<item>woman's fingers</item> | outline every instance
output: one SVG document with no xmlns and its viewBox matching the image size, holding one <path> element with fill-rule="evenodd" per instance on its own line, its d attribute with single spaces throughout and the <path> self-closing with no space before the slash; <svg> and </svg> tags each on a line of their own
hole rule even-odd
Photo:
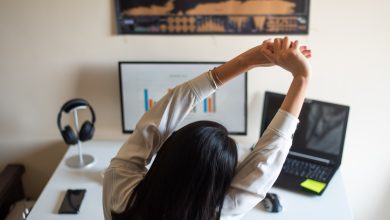
<svg viewBox="0 0 390 220">
<path fill-rule="evenodd" d="M 292 41 L 290 41 L 288 37 L 283 37 L 285 38 L 276 38 L 272 40 L 268 39 L 264 41 L 261 48 L 262 52 L 267 59 L 273 63 L 276 64 L 279 62 L 277 61 L 284 52 L 290 49 L 294 50 L 298 50 L 307 58 L 308 58 L 312 57 L 311 50 L 305 45 L 300 45 L 298 40 Z"/>
<path fill-rule="evenodd" d="M 301 52 L 306 58 L 310 58 L 311 56 L 311 50 L 303 50 L 305 51 L 301 51 Z"/>
<path fill-rule="evenodd" d="M 273 54 L 274 50 L 274 47 L 272 41 L 269 42 L 268 41 L 265 45 L 265 49 L 266 48 L 272 52 Z"/>
<path fill-rule="evenodd" d="M 263 44 L 272 43 L 272 39 L 268 39 L 266 40 L 265 40 L 261 43 Z"/>
<path fill-rule="evenodd" d="M 280 47 L 284 50 L 289 48 L 289 42 L 290 42 L 287 36 L 283 38 L 282 41 L 282 47 Z"/>
<path fill-rule="evenodd" d="M 311 56 L 311 50 L 305 45 L 301 45 L 303 46 L 299 46 L 299 50 L 306 58 L 310 58 Z"/>
<path fill-rule="evenodd" d="M 294 49 L 298 49 L 299 47 L 299 41 L 297 40 L 295 40 L 292 47 Z"/>
<path fill-rule="evenodd" d="M 279 52 L 281 49 L 281 39 L 279 38 L 275 38 L 274 41 L 273 45 L 274 49 L 275 54 L 276 53 L 280 53 Z"/>
<path fill-rule="evenodd" d="M 291 48 L 296 49 L 300 48 L 299 49 L 299 50 L 306 58 L 310 58 L 311 56 L 311 50 L 306 47 L 308 46 L 304 45 L 300 46 L 299 43 L 299 41 L 295 41 L 293 44 L 293 47 Z"/>
</svg>

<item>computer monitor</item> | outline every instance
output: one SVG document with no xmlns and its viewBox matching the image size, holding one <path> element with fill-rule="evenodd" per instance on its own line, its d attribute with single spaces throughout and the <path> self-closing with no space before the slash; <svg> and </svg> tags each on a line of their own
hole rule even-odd
<svg viewBox="0 0 390 220">
<path fill-rule="evenodd" d="M 300 122 L 294 135 L 292 146 L 289 152 L 308 155 L 315 157 L 328 159 L 331 163 L 340 164 L 342 156 L 343 149 L 349 113 L 349 107 L 347 106 L 317 100 L 305 99 L 299 118 Z M 261 131 L 262 134 L 271 121 L 283 102 L 285 95 L 271 92 L 266 92 L 265 95 Z"/>
<path fill-rule="evenodd" d="M 189 80 L 213 68 L 222 64 L 221 62 L 119 62 L 119 71 L 122 119 L 122 126 L 124 134 L 133 132 L 136 124 L 144 113 L 153 107 L 154 103 L 164 96 L 169 89 L 174 87 L 179 84 Z M 230 81 L 218 89 L 215 93 L 203 100 L 196 106 L 191 111 L 179 128 L 189 123 L 201 120 L 210 120 L 220 123 L 226 127 L 230 134 L 246 135 L 247 131 L 247 75 L 245 73 Z"/>
</svg>

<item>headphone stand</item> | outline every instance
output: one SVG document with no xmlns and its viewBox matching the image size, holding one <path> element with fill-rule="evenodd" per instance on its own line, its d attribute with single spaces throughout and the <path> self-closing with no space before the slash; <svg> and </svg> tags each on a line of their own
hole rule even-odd
<svg viewBox="0 0 390 220">
<path fill-rule="evenodd" d="M 78 155 L 70 156 L 65 162 L 68 167 L 75 168 L 84 168 L 88 167 L 92 165 L 94 161 L 94 157 L 90 155 L 86 154 L 83 155 L 82 150 L 82 144 L 80 140 L 79 139 L 77 143 Z M 80 106 L 70 110 L 73 111 L 74 118 L 74 122 L 76 130 L 79 131 L 78 119 L 78 115 L 77 110 L 82 109 L 86 109 L 86 106 Z"/>
</svg>

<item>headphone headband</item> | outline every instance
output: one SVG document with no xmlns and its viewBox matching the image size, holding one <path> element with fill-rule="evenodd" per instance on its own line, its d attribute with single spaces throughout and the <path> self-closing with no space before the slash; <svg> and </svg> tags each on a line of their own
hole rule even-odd
<svg viewBox="0 0 390 220">
<path fill-rule="evenodd" d="M 68 113 L 73 109 L 79 107 L 85 106 L 89 106 L 88 102 L 85 100 L 78 98 L 74 99 L 72 99 L 68 101 L 62 106 L 61 111 L 66 111 L 64 112 Z"/>
<path fill-rule="evenodd" d="M 85 100 L 80 98 L 75 98 L 77 99 L 72 99 L 66 102 L 61 108 L 57 118 L 57 124 L 60 131 L 62 131 L 63 130 L 61 122 L 62 114 L 63 111 L 67 113 L 68 113 L 72 110 L 78 107 L 87 106 L 89 109 L 91 113 L 92 117 L 92 123 L 94 124 L 96 119 L 95 117 L 95 113 L 91 105 Z"/>
</svg>

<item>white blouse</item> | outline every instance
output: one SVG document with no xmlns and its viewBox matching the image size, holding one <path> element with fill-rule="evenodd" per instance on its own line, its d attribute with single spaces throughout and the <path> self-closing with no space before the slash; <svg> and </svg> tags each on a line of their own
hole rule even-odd
<svg viewBox="0 0 390 220">
<path fill-rule="evenodd" d="M 104 175 L 103 194 L 103 202 L 104 216 L 106 220 L 111 219 L 111 210 L 118 213 L 123 212 L 134 189 L 144 177 L 148 171 L 146 167 L 162 145 L 193 108 L 197 104 L 217 90 L 215 84 L 207 72 L 172 89 L 149 110 L 145 113 L 137 124 L 135 130 L 121 148 L 118 153 L 112 160 Z M 299 121 L 296 117 L 283 110 L 279 110 L 251 153 L 238 165 L 232 184 L 226 195 L 220 219 L 239 219 L 264 198 L 278 176 L 292 143 L 292 136 Z"/>
</svg>

